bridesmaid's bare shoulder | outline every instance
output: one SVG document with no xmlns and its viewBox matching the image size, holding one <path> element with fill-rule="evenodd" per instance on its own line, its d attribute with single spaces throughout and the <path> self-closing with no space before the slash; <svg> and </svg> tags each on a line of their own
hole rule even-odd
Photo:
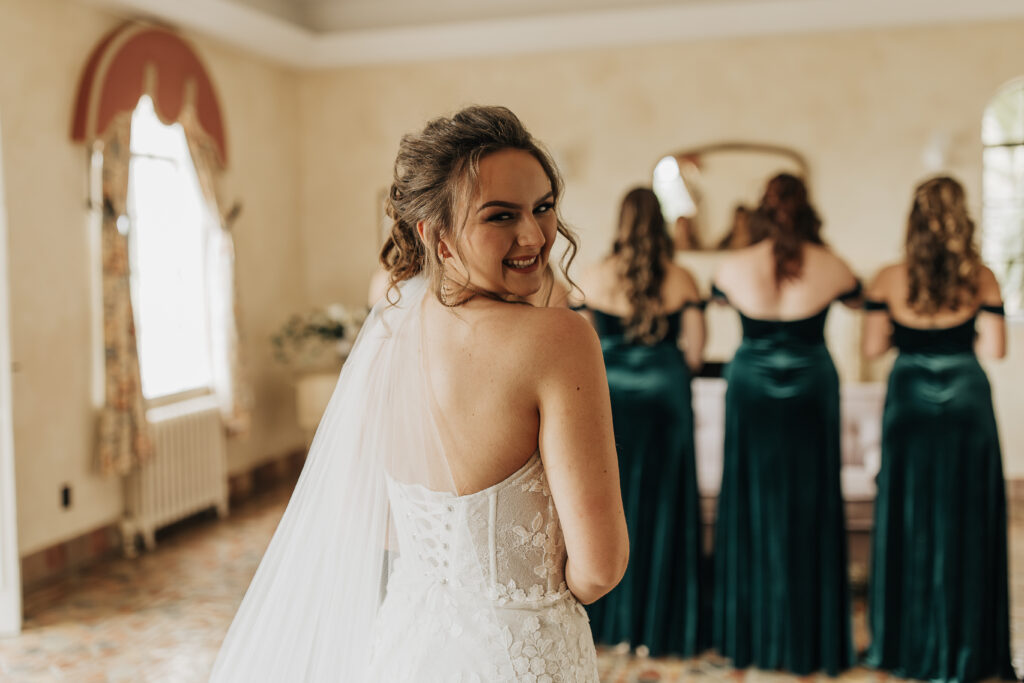
<svg viewBox="0 0 1024 683">
<path fill-rule="evenodd" d="M 885 266 L 878 271 L 868 285 L 865 291 L 867 298 L 879 301 L 888 301 L 896 296 L 898 289 L 905 286 L 906 276 L 906 265 L 902 262 Z"/>
<path fill-rule="evenodd" d="M 698 285 L 692 273 L 686 268 L 670 261 L 666 269 L 666 283 L 671 289 L 674 301 L 666 301 L 666 308 L 675 308 L 687 302 L 699 301 L 701 297 Z M 676 302 L 679 305 L 671 305 Z"/>
<path fill-rule="evenodd" d="M 979 273 L 978 292 L 980 303 L 984 305 L 997 305 L 1002 303 L 1001 287 L 993 271 L 989 267 L 982 265 Z"/>
</svg>

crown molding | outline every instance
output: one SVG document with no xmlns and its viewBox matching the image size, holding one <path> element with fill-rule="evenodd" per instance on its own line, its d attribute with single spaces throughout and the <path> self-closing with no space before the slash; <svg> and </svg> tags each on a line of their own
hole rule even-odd
<svg viewBox="0 0 1024 683">
<path fill-rule="evenodd" d="M 123 18 L 137 18 L 191 30 L 223 41 L 282 64 L 303 68 L 311 67 L 310 59 L 317 36 L 312 32 L 266 13 L 226 0 L 76 0 L 81 4 L 108 10 Z"/>
<path fill-rule="evenodd" d="M 693 4 L 596 11 L 517 18 L 318 34 L 249 7 L 222 0 L 80 0 L 78 2 L 113 10 L 120 14 L 157 20 L 206 34 L 283 64 L 309 69 L 551 52 L 618 46 L 682 42 L 733 37 L 808 33 L 934 24 L 949 24 L 1024 18 L 1024 1 L 1015 0 L 723 0 Z"/>
</svg>

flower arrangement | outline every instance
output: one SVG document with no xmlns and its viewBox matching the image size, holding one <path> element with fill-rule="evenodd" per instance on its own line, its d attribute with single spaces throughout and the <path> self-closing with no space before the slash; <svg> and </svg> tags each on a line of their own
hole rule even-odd
<svg viewBox="0 0 1024 683">
<path fill-rule="evenodd" d="M 304 315 L 293 315 L 271 339 L 276 359 L 294 369 L 302 371 L 339 366 L 346 358 L 351 349 L 360 328 L 366 316 L 366 311 L 354 311 L 339 304 L 332 304 L 323 308 L 316 308 Z"/>
</svg>

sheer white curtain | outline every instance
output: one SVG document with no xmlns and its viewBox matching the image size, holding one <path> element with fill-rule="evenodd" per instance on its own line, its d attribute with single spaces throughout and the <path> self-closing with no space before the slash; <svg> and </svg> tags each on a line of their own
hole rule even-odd
<svg viewBox="0 0 1024 683">
<path fill-rule="evenodd" d="M 207 266 L 209 333 L 213 372 L 214 390 L 220 402 L 226 426 L 231 434 L 245 433 L 249 429 L 252 398 L 241 355 L 235 270 L 235 257 L 232 227 L 238 208 L 225 213 L 221 199 L 219 181 L 222 168 L 216 147 L 200 127 L 190 112 L 186 112 L 182 120 L 192 159 L 207 205 L 206 219 L 208 223 Z"/>
</svg>

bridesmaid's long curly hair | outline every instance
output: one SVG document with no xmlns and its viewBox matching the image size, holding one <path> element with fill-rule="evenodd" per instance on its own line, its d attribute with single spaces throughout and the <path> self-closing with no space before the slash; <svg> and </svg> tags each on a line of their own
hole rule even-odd
<svg viewBox="0 0 1024 683">
<path fill-rule="evenodd" d="M 775 280 L 777 287 L 787 280 L 798 278 L 802 272 L 803 262 L 803 243 L 824 244 L 820 234 L 822 222 L 809 200 L 808 191 L 803 180 L 791 174 L 781 172 L 769 181 L 759 205 L 750 218 L 752 241 L 757 242 L 770 237 L 774 242 Z"/>
<path fill-rule="evenodd" d="M 569 244 L 560 262 L 561 269 L 564 275 L 579 249 L 577 239 L 562 219 L 557 207 L 563 191 L 563 181 L 551 156 L 531 135 L 512 111 L 501 106 L 470 106 L 449 117 L 439 117 L 429 121 L 420 133 L 403 135 L 394 164 L 393 180 L 386 204 L 386 214 L 394 223 L 380 253 L 380 261 L 389 273 L 389 302 L 398 283 L 425 272 L 439 301 L 446 305 L 465 301 L 466 286 L 453 297 L 443 277 L 443 267 L 437 253 L 439 240 L 448 239 L 457 245 L 467 216 L 455 216 L 460 202 L 471 196 L 478 180 L 480 161 L 489 154 L 506 149 L 518 149 L 529 153 L 537 160 L 550 181 L 556 208 L 557 230 Z M 425 241 L 420 239 L 415 226 L 421 220 L 426 224 Z"/>
<path fill-rule="evenodd" d="M 627 339 L 649 345 L 658 342 L 667 332 L 667 318 L 661 306 L 661 287 L 666 275 L 666 263 L 673 254 L 672 238 L 668 234 L 658 198 L 650 188 L 637 187 L 628 192 L 621 204 L 617 237 L 612 248 L 612 254 L 619 257 L 619 276 L 624 285 L 631 312 L 626 318 L 625 332 Z"/>
<path fill-rule="evenodd" d="M 925 181 L 916 188 L 908 221 L 906 241 L 906 256 L 908 279 L 908 304 L 915 313 L 930 315 L 944 309 L 956 310 L 963 306 L 972 305 L 977 298 L 982 261 L 974 240 L 975 226 L 967 211 L 964 189 L 959 182 L 949 176 L 941 176 Z"/>
</svg>

